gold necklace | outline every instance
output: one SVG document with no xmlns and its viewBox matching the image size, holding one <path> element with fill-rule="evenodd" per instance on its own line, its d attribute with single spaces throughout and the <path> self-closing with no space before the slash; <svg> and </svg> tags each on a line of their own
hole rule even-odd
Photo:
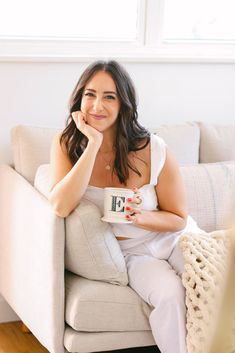
<svg viewBox="0 0 235 353">
<path fill-rule="evenodd" d="M 108 161 L 104 158 L 103 154 L 100 153 L 102 152 L 99 153 L 101 157 L 106 164 L 105 166 L 105 170 L 110 171 L 111 169 L 111 164 L 112 158 Z"/>
</svg>

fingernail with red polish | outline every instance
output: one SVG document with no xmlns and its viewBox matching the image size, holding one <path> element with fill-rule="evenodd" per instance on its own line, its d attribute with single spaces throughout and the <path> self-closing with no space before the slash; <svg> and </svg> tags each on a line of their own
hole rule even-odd
<svg viewBox="0 0 235 353">
<path fill-rule="evenodd" d="M 124 216 L 128 219 L 130 219 L 130 216 L 128 215 Z"/>
<path fill-rule="evenodd" d="M 127 198 L 128 203 L 129 202 L 132 202 L 132 198 Z"/>
<path fill-rule="evenodd" d="M 124 209 L 129 210 L 130 210 L 132 209 L 128 206 Z"/>
</svg>

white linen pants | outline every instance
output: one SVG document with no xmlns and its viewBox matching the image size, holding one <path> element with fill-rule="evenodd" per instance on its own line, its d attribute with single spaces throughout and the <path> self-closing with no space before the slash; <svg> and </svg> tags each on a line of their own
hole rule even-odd
<svg viewBox="0 0 235 353">
<path fill-rule="evenodd" d="M 186 319 L 185 290 L 182 284 L 181 275 L 184 270 L 184 262 L 179 245 L 177 233 L 167 235 L 169 248 L 163 251 L 159 246 L 158 237 L 155 237 L 136 245 L 135 239 L 131 239 L 119 241 L 120 246 L 124 255 L 127 266 L 129 278 L 129 285 L 153 308 L 149 319 L 152 333 L 157 345 L 162 353 L 187 353 L 186 342 Z"/>
</svg>

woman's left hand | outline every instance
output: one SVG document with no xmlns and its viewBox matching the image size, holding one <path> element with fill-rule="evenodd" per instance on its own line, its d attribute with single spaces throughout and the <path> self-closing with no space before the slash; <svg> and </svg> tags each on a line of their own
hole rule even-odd
<svg viewBox="0 0 235 353">
<path fill-rule="evenodd" d="M 143 211 L 141 210 L 141 206 L 143 201 L 142 196 L 138 188 L 134 187 L 133 189 L 134 195 L 132 198 L 128 198 L 127 200 L 128 202 L 125 207 L 126 212 L 128 212 L 127 216 L 126 214 L 126 219 L 136 225 L 138 225 L 140 222 Z"/>
</svg>

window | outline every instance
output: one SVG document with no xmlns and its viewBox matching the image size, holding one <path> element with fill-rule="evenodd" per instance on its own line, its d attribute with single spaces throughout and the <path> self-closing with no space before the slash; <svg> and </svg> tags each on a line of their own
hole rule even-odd
<svg viewBox="0 0 235 353">
<path fill-rule="evenodd" d="M 235 22 L 233 18 L 235 11 L 235 0 L 88 0 L 42 0 L 38 1 L 26 0 L 0 0 L 0 60 L 81 61 L 89 61 L 94 58 L 113 57 L 118 60 L 132 61 L 160 61 L 164 62 L 173 61 L 200 61 L 235 62 Z"/>
<path fill-rule="evenodd" d="M 133 0 L 129 1 L 123 0 L 91 0 L 87 1 L 83 0 L 42 0 L 38 1 L 26 0 L 8 0 L 1 6 L 0 17 L 0 37 L 4 38 L 47 39 L 49 38 L 54 39 L 63 38 L 85 40 L 117 40 L 132 41 L 137 40 L 138 0 Z"/>
<path fill-rule="evenodd" d="M 163 40 L 166 42 L 182 41 L 201 42 L 205 41 L 216 42 L 235 41 L 235 23 L 234 19 L 235 11 L 235 1 L 233 0 L 165 0 L 163 36 Z"/>
</svg>

